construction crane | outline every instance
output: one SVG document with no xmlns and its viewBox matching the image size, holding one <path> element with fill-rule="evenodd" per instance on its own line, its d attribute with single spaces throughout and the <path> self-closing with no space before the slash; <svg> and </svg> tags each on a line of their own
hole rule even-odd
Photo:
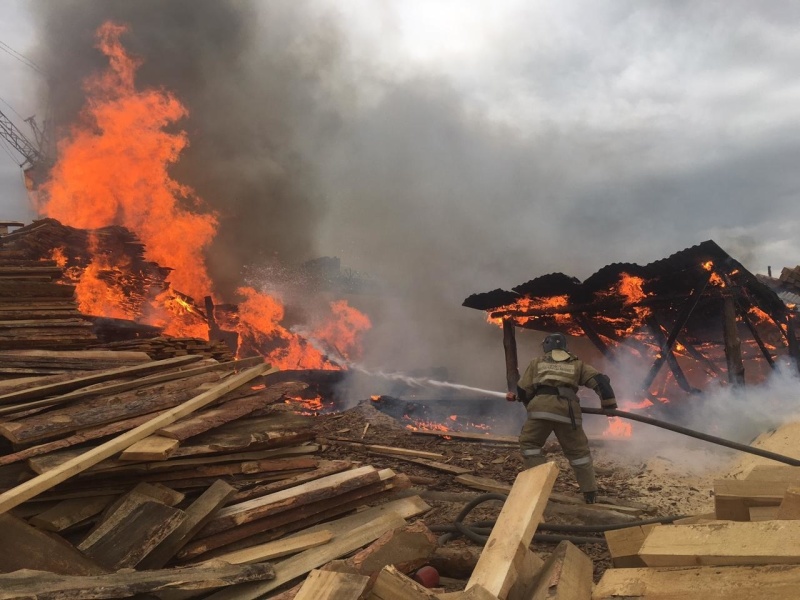
<svg viewBox="0 0 800 600">
<path fill-rule="evenodd" d="M 45 162 L 45 158 L 40 148 L 34 145 L 16 126 L 7 115 L 0 111 L 0 134 L 23 159 L 19 166 L 25 171 L 33 167 L 38 164 Z M 31 117 L 25 121 L 29 122 L 36 135 L 38 128 L 35 124 L 35 118 Z"/>
<path fill-rule="evenodd" d="M 39 186 L 49 178 L 49 173 L 53 163 L 53 158 L 51 153 L 47 151 L 49 144 L 48 126 L 49 120 L 45 120 L 45 125 L 43 129 L 38 126 L 33 116 L 25 120 L 30 126 L 34 133 L 35 143 L 25 136 L 7 115 L 0 111 L 0 136 L 21 158 L 21 162 L 18 163 L 23 172 L 24 184 L 32 207 L 38 216 L 41 204 L 39 194 Z"/>
</svg>

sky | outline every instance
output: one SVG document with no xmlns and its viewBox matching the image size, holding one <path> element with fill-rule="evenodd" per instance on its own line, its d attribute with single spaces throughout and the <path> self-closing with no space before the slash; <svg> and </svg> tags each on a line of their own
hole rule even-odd
<svg viewBox="0 0 800 600">
<path fill-rule="evenodd" d="M 292 3 L 83 0 L 4 0 L 0 40 L 33 60 L 47 72 L 50 83 L 6 53 L 0 52 L 0 97 L 24 116 L 45 111 L 46 88 L 62 120 L 74 118 L 82 104 L 80 80 L 103 63 L 92 47 L 92 30 L 108 17 L 130 24 L 130 49 L 142 58 L 141 83 L 173 90 L 191 111 L 185 125 L 191 146 L 176 168 L 176 177 L 192 186 L 222 214 L 218 246 L 209 260 L 223 287 L 237 283 L 244 262 L 261 253 L 291 261 L 323 256 L 339 256 L 344 264 L 388 283 L 393 301 L 380 302 L 373 334 L 374 362 L 399 367 L 446 364 L 468 382 L 502 381 L 501 335 L 484 324 L 482 314 L 459 306 L 472 293 L 512 287 L 543 274 L 560 271 L 583 279 L 611 262 L 651 262 L 711 238 L 755 273 L 800 264 L 800 172 L 795 165 L 800 155 L 800 3 L 781 0 L 763 4 L 740 0 L 693 2 L 680 1 L 496 0 L 490 3 L 471 0 L 300 0 Z M 0 218 L 31 220 L 17 165 L 0 152 Z"/>
</svg>

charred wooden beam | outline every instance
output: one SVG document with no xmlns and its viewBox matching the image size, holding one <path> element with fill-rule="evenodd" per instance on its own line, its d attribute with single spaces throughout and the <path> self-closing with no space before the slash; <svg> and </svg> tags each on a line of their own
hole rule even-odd
<svg viewBox="0 0 800 600">
<path fill-rule="evenodd" d="M 515 330 L 515 325 L 512 319 L 503 319 L 503 342 L 505 357 L 506 368 L 507 388 L 508 392 L 516 394 L 517 384 L 520 378 Z"/>
<path fill-rule="evenodd" d="M 587 337 L 603 355 L 609 358 L 614 358 L 611 350 L 598 334 L 587 313 L 574 313 L 572 316 L 575 321 L 581 328 Z"/>
<path fill-rule="evenodd" d="M 726 361 L 728 370 L 728 376 L 729 382 L 733 385 L 742 385 L 745 383 L 744 372 L 745 374 L 741 350 L 741 342 L 738 333 L 736 318 L 735 300 L 732 295 L 726 293 L 723 303 L 723 329 Z"/>
<path fill-rule="evenodd" d="M 690 342 L 688 340 L 685 335 L 683 335 L 678 337 L 678 341 L 686 350 L 689 355 L 696 360 L 703 363 L 707 367 L 714 373 L 717 375 L 721 374 L 720 370 L 715 363 L 699 350 Z"/>
<path fill-rule="evenodd" d="M 777 366 L 770 352 L 767 348 L 750 317 L 749 318 L 747 307 L 745 307 L 741 299 L 736 298 L 735 306 L 737 313 L 748 328 L 750 332 L 757 344 L 763 355 L 772 369 L 775 370 Z"/>
<path fill-rule="evenodd" d="M 678 362 L 671 347 L 667 351 L 667 356 L 666 360 L 679 386 L 685 391 L 691 393 L 700 393 L 699 389 L 693 387 L 689 382 Z M 662 349 L 666 341 L 663 330 L 655 315 L 651 315 L 646 320 L 647 324 L 654 336 L 660 343 Z"/>
<path fill-rule="evenodd" d="M 711 279 L 713 273 L 709 272 L 707 277 L 699 283 L 685 303 L 679 314 L 669 335 L 664 341 L 659 353 L 642 385 L 642 390 L 648 390 L 672 348 L 678 336 L 692 314 Z"/>
</svg>

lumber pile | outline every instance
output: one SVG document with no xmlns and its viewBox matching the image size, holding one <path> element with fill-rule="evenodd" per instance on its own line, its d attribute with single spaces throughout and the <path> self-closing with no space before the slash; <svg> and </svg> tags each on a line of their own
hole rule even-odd
<svg viewBox="0 0 800 600">
<path fill-rule="evenodd" d="M 267 592 L 290 583 L 387 535 L 394 543 L 384 541 L 354 562 L 352 568 L 373 574 L 393 561 L 416 567 L 436 548 L 431 532 L 405 529 L 408 520 L 430 509 L 418 496 L 392 500 L 393 493 L 410 487 L 409 479 L 390 470 L 343 460 L 319 460 L 311 419 L 291 412 L 283 400 L 307 388 L 305 383 L 268 378 L 271 372 L 260 357 L 223 363 L 194 354 L 112 368 L 28 380 L 0 389 L 0 519 L 5 533 L 0 555 L 0 598 L 119 598 L 168 590 L 184 593 L 235 590 L 236 598 Z"/>
<path fill-rule="evenodd" d="M 95 348 L 118 351 L 137 352 L 144 353 L 154 360 L 161 360 L 178 356 L 196 355 L 221 361 L 228 361 L 233 360 L 234 356 L 229 346 L 221 341 L 211 341 L 195 338 L 158 336 L 145 339 L 126 340 L 101 344 Z"/>
<path fill-rule="evenodd" d="M 800 468 L 787 466 L 764 466 L 758 465 L 744 480 L 721 479 L 714 482 L 715 512 L 677 521 L 671 525 L 650 525 L 605 532 L 615 568 L 607 570 L 595 588 L 592 599 L 599 600 L 623 597 L 642 600 L 696 598 L 699 589 L 708 600 L 743 600 L 753 598 L 795 598 L 800 579 Z"/>
</svg>

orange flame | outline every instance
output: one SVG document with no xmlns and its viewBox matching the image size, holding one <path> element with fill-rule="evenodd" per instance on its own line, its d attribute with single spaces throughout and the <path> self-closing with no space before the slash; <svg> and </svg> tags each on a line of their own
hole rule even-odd
<svg viewBox="0 0 800 600">
<path fill-rule="evenodd" d="M 53 249 L 49 258 L 50 260 L 55 261 L 57 266 L 63 268 L 67 266 L 68 260 L 65 253 L 65 249 L 62 247 Z"/>
<path fill-rule="evenodd" d="M 83 126 L 73 127 L 68 137 L 59 143 L 59 160 L 52 170 L 52 179 L 43 186 L 45 201 L 42 210 L 49 216 L 74 227 L 92 229 L 112 225 L 123 225 L 136 233 L 145 245 L 148 259 L 173 268 L 170 279 L 173 286 L 194 297 L 210 294 L 211 284 L 202 254 L 214 236 L 217 223 L 214 213 L 198 214 L 187 211 L 182 205 L 188 203 L 197 208 L 203 204 L 191 189 L 172 180 L 167 171 L 188 143 L 185 133 L 168 133 L 162 129 L 187 115 L 187 111 L 174 96 L 161 90 L 137 90 L 133 80 L 140 62 L 128 56 L 119 40 L 127 28 L 107 22 L 97 31 L 98 47 L 109 59 L 110 69 L 87 80 L 86 88 L 91 98 L 82 112 Z"/>
<path fill-rule="evenodd" d="M 624 421 L 619 417 L 610 417 L 608 420 L 608 428 L 601 434 L 605 437 L 630 437 L 632 434 L 632 425 Z"/>
<path fill-rule="evenodd" d="M 65 224 L 80 228 L 94 229 L 119 224 L 134 232 L 144 245 L 148 260 L 171 269 L 168 290 L 156 289 L 134 302 L 105 280 L 125 274 L 130 265 L 111 264 L 90 241 L 90 264 L 83 272 L 77 267 L 68 276 L 77 282 L 77 294 L 81 310 L 90 314 L 138 319 L 164 328 L 165 334 L 208 338 L 207 317 L 193 302 L 212 294 L 212 283 L 203 257 L 217 230 L 217 216 L 203 209 L 203 202 L 192 189 L 173 180 L 168 172 L 188 143 L 186 133 L 164 131 L 188 114 L 186 109 L 169 91 L 135 88 L 135 75 L 141 61 L 128 56 L 119 39 L 127 28 L 107 22 L 97 30 L 98 47 L 109 60 L 109 69 L 90 78 L 84 85 L 90 98 L 83 110 L 81 124 L 72 128 L 68 137 L 59 143 L 59 160 L 43 190 L 45 199 L 42 211 Z M 280 325 L 285 309 L 278 300 L 247 287 L 239 291 L 245 298 L 236 328 L 242 339 L 276 366 L 283 368 L 338 368 L 321 351 Z M 342 301 L 331 304 L 331 316 L 318 333 L 317 337 L 349 359 L 360 353 L 359 335 L 371 326 L 368 318 Z"/>
</svg>

